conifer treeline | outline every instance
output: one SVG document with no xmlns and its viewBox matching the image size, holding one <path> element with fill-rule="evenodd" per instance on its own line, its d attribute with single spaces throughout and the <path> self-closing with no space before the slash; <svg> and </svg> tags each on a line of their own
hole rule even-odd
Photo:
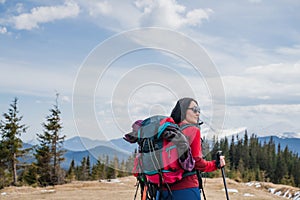
<svg viewBox="0 0 300 200">
<path fill-rule="evenodd" d="M 215 157 L 217 150 L 223 150 L 222 151 L 226 158 L 226 174 L 228 177 L 236 180 L 245 182 L 250 181 L 264 181 L 300 187 L 300 159 L 298 153 L 293 152 L 286 147 L 281 147 L 280 142 L 277 147 L 272 136 L 269 141 L 260 142 L 257 136 L 253 134 L 249 137 L 246 130 L 243 138 L 239 138 L 239 136 L 232 136 L 231 141 L 228 141 L 227 137 L 220 140 L 214 138 L 212 151 L 207 154 L 207 160 Z M 208 141 L 204 139 L 203 144 L 204 150 L 209 146 Z M 217 172 L 209 175 L 211 176 L 217 176 Z"/>
<path fill-rule="evenodd" d="M 90 157 L 88 156 L 82 158 L 80 165 L 76 165 L 74 159 L 72 160 L 66 176 L 66 182 L 68 182 L 76 180 L 81 181 L 96 180 L 109 179 L 113 179 L 130 175 L 131 173 L 126 171 L 133 168 L 133 157 L 130 156 L 127 161 L 123 161 L 120 163 L 118 158 L 116 157 L 115 156 L 113 160 L 109 160 L 109 156 L 104 156 L 104 158 L 99 158 L 95 164 L 91 166 Z"/>
</svg>

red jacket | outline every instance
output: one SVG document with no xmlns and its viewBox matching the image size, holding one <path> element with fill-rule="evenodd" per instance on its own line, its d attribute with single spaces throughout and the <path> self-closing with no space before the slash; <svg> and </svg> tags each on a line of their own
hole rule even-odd
<svg viewBox="0 0 300 200">
<path fill-rule="evenodd" d="M 206 160 L 202 158 L 201 137 L 200 130 L 198 127 L 194 126 L 189 126 L 183 130 L 183 133 L 188 137 L 190 146 L 191 148 L 192 155 L 195 160 L 195 169 L 204 172 L 210 172 L 216 170 L 217 170 L 216 163 L 216 161 L 206 161 Z M 196 174 L 188 176 L 185 177 L 181 180 L 176 183 L 175 183 L 170 186 L 171 190 L 179 190 L 188 188 L 197 187 L 199 186 L 198 179 Z"/>
</svg>

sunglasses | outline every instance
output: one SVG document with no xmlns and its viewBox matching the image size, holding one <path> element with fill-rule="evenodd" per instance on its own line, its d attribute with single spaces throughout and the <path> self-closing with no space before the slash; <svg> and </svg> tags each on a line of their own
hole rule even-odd
<svg viewBox="0 0 300 200">
<path fill-rule="evenodd" d="M 191 110 L 195 113 L 200 113 L 200 107 L 199 106 L 195 106 L 191 108 L 186 108 Z"/>
</svg>

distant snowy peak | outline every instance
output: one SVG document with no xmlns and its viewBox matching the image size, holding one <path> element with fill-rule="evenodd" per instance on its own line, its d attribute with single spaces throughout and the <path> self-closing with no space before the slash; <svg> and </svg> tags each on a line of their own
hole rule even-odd
<svg viewBox="0 0 300 200">
<path fill-rule="evenodd" d="M 240 138 L 243 137 L 244 137 L 245 132 L 247 129 L 247 127 L 240 127 L 236 128 L 224 129 L 220 130 L 214 129 L 204 124 L 201 128 L 201 133 L 203 137 L 210 138 L 214 136 L 217 136 L 219 138 L 223 138 L 225 137 L 230 138 L 230 137 L 238 135 Z"/>
<path fill-rule="evenodd" d="M 267 133 L 261 134 L 259 133 L 255 134 L 259 137 L 266 137 L 275 136 L 281 139 L 300 139 L 300 133 L 292 132 L 275 133 L 270 132 L 271 133 Z"/>
<path fill-rule="evenodd" d="M 282 139 L 287 138 L 300 138 L 300 133 L 292 132 L 285 132 L 283 133 L 278 135 L 279 138 L 284 138 Z"/>
<path fill-rule="evenodd" d="M 277 123 L 270 124 L 263 128 L 258 128 L 260 129 L 256 131 L 258 135 L 266 136 L 270 135 L 274 135 L 279 137 L 282 138 L 300 138 L 300 130 L 292 124 L 288 122 L 275 122 Z"/>
</svg>

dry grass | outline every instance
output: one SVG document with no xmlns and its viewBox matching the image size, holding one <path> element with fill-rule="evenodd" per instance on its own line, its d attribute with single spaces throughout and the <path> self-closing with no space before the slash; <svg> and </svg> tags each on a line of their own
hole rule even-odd
<svg viewBox="0 0 300 200">
<path fill-rule="evenodd" d="M 133 200 L 136 188 L 135 185 L 136 182 L 134 177 L 128 177 L 124 178 L 121 178 L 119 182 L 91 181 L 81 182 L 77 181 L 72 183 L 53 187 L 40 188 L 24 187 L 9 187 L 0 191 L 0 199 L 6 200 L 23 199 L 21 200 L 42 199 L 57 199 L 64 200 L 62 199 L 80 200 L 84 199 L 93 200 Z M 236 182 L 231 180 L 227 180 L 227 185 L 229 190 L 234 189 L 239 192 L 229 192 L 230 200 L 260 200 L 283 199 L 282 197 L 278 197 L 268 192 L 264 187 L 258 188 L 241 183 Z M 226 199 L 223 189 L 223 182 L 221 178 L 214 179 L 204 179 L 205 189 L 206 196 L 208 200 L 215 199 Z M 283 186 L 272 185 L 273 188 L 278 188 Z"/>
</svg>

